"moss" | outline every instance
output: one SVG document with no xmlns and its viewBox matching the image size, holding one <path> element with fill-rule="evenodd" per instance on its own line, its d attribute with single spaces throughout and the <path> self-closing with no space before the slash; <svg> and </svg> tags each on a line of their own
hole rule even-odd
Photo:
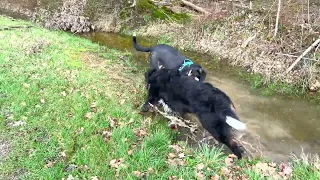
<svg viewBox="0 0 320 180">
<path fill-rule="evenodd" d="M 136 8 L 137 6 L 138 13 L 145 15 L 146 14 L 150 15 L 151 19 L 155 20 L 158 19 L 168 21 L 173 21 L 181 23 L 183 23 L 189 20 L 190 20 L 190 16 L 184 13 L 175 13 L 166 7 L 163 6 L 159 8 L 150 1 L 148 0 L 138 0 Z"/>
</svg>

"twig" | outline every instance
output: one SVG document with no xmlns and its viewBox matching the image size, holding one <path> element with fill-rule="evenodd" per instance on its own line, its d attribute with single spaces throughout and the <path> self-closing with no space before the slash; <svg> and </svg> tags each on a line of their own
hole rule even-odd
<svg viewBox="0 0 320 180">
<path fill-rule="evenodd" d="M 178 117 L 171 115 L 168 114 L 168 113 L 160 111 L 157 107 L 149 103 L 150 106 L 159 113 L 163 116 L 171 121 L 169 124 L 169 126 L 172 125 L 176 125 L 187 128 L 188 129 L 189 129 L 192 135 L 195 136 L 194 133 L 197 130 L 198 126 L 197 124 L 191 123 L 191 121 Z"/>
<path fill-rule="evenodd" d="M 203 8 L 196 5 L 190 2 L 185 0 L 181 0 L 181 2 L 185 5 L 190 7 L 199 12 L 201 12 L 207 15 L 210 14 L 211 14 L 211 13 L 207 11 Z"/>
<path fill-rule="evenodd" d="M 279 53 L 275 53 L 275 54 L 289 57 L 295 57 L 295 58 L 299 57 L 299 56 L 288 54 Z M 318 62 L 320 61 L 320 58 L 319 60 L 310 58 L 306 58 L 304 57 L 301 59 L 309 60 L 313 61 Z"/>
<path fill-rule="evenodd" d="M 25 25 L 23 26 L 14 26 L 0 27 L 0 31 L 14 29 L 25 28 L 29 28 L 34 27 L 29 25 Z"/>
<path fill-rule="evenodd" d="M 281 0 L 278 0 L 278 7 L 276 21 L 275 29 L 274 33 L 274 37 L 272 38 L 275 38 L 277 34 L 278 30 L 279 19 L 281 8 Z"/>
<path fill-rule="evenodd" d="M 303 57 L 310 51 L 318 44 L 320 43 L 320 38 L 318 38 L 315 42 L 304 51 L 295 61 L 286 71 L 286 73 L 290 72 Z"/>
<path fill-rule="evenodd" d="M 133 0 L 133 2 L 131 6 L 128 7 L 132 7 L 131 8 L 136 6 L 136 0 Z"/>
</svg>

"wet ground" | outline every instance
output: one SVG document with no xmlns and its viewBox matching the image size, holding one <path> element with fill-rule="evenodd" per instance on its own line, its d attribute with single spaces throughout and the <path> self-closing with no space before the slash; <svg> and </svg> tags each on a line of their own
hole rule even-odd
<svg viewBox="0 0 320 180">
<path fill-rule="evenodd" d="M 249 85 L 234 75 L 235 69 L 226 65 L 215 63 L 212 57 L 191 52 L 182 52 L 189 58 L 200 64 L 206 69 L 208 73 L 206 81 L 211 83 L 225 92 L 231 97 L 236 107 L 242 121 L 248 125 L 248 132 L 240 139 L 255 147 L 251 150 L 252 155 L 260 155 L 260 150 L 264 156 L 276 161 L 280 161 L 287 160 L 292 153 L 299 155 L 303 151 L 306 153 L 318 153 L 320 150 L 320 110 L 317 105 L 310 103 L 306 100 L 301 98 L 288 98 L 280 96 L 263 96 L 257 91 L 251 89 Z M 116 49 L 129 51 L 133 53 L 135 62 L 142 67 L 146 68 L 148 54 L 137 52 L 133 49 L 131 42 L 131 37 L 107 33 L 90 33 L 82 36 L 102 45 L 105 45 Z M 139 44 L 145 45 L 152 45 L 151 41 L 143 38 L 138 38 Z M 182 133 L 180 140 L 187 136 L 187 134 Z M 197 139 L 201 139 L 200 135 Z"/>
</svg>

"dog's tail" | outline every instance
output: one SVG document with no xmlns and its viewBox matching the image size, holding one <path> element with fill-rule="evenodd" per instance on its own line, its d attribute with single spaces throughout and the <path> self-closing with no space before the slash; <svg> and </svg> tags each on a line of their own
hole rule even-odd
<svg viewBox="0 0 320 180">
<path fill-rule="evenodd" d="M 134 47 L 137 51 L 146 52 L 150 52 L 151 50 L 151 48 L 149 47 L 142 47 L 137 44 L 136 37 L 136 33 L 134 33 L 133 32 L 132 43 Z"/>
<path fill-rule="evenodd" d="M 242 131 L 247 129 L 246 124 L 245 124 L 238 120 L 232 117 L 228 116 L 226 116 L 226 123 L 230 126 L 237 130 Z"/>
</svg>

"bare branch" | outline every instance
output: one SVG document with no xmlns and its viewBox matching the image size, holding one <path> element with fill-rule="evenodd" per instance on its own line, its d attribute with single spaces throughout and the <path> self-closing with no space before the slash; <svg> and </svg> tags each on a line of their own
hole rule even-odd
<svg viewBox="0 0 320 180">
<path fill-rule="evenodd" d="M 278 29 L 279 19 L 281 8 L 281 0 L 278 0 L 278 7 L 276 21 L 275 29 L 274 34 L 274 39 L 277 35 Z"/>
<path fill-rule="evenodd" d="M 290 72 L 302 58 L 316 46 L 320 43 L 320 38 L 318 38 L 315 42 L 304 51 L 296 60 L 286 71 L 286 73 Z"/>
<path fill-rule="evenodd" d="M 211 13 L 207 11 L 203 8 L 196 5 L 188 1 L 184 0 L 180 1 L 185 5 L 190 7 L 196 10 L 197 11 L 201 12 L 207 15 L 211 14 Z"/>
</svg>

